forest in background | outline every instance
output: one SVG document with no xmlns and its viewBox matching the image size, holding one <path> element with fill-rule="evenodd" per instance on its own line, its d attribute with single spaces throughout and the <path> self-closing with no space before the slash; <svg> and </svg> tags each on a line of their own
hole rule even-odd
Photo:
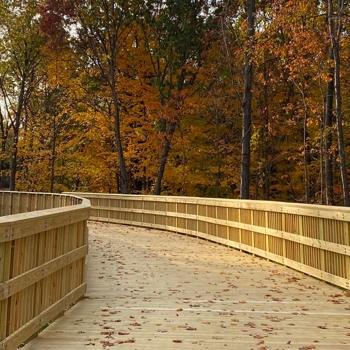
<svg viewBox="0 0 350 350">
<path fill-rule="evenodd" d="M 260 199 L 333 205 L 349 205 L 348 183 L 350 162 L 350 7 L 346 0 L 212 0 L 0 0 L 0 133 L 0 188 L 27 191 L 86 191 Z"/>
</svg>

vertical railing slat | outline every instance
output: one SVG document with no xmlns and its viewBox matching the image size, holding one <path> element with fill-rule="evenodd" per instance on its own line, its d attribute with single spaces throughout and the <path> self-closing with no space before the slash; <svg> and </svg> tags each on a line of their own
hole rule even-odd
<svg viewBox="0 0 350 350">
<path fill-rule="evenodd" d="M 90 199 L 93 203 L 92 213 L 98 213 L 99 220 L 166 229 L 201 237 L 233 247 L 286 265 L 343 287 L 349 285 L 350 271 L 350 240 L 349 235 L 350 209 L 341 207 L 337 208 L 298 204 L 242 200 L 228 200 L 201 198 L 140 196 L 132 195 L 79 193 L 80 196 Z M 104 206 L 103 200 L 111 198 L 108 207 Z"/>
<path fill-rule="evenodd" d="M 87 250 L 87 222 L 89 205 L 86 200 L 83 205 L 72 206 L 64 210 L 60 205 L 71 205 L 71 203 L 82 203 L 81 199 L 68 195 L 59 195 L 39 193 L 1 192 L 0 203 L 2 216 L 0 220 L 0 349 L 12 349 L 18 346 L 29 337 L 36 333 L 43 324 L 38 321 L 48 322 L 57 315 L 53 306 L 58 300 L 71 303 L 83 296 L 85 285 L 85 257 Z M 41 277 L 42 269 L 41 265 L 48 263 L 57 258 L 66 261 L 65 255 L 71 259 L 62 269 L 59 264 L 56 270 L 47 269 L 45 276 Z M 76 248 L 80 254 L 75 258 L 73 253 Z M 21 214 L 41 210 L 28 216 Z M 66 309 L 63 302 L 63 307 L 59 314 Z M 34 278 L 30 280 L 28 273 Z M 65 197 L 71 200 L 61 200 Z M 75 289 L 81 286 L 77 293 Z"/>
</svg>

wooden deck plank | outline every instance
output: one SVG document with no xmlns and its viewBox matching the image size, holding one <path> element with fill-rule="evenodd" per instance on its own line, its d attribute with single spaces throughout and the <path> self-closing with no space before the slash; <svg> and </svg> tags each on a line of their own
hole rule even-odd
<svg viewBox="0 0 350 350">
<path fill-rule="evenodd" d="M 337 288 L 279 265 L 206 241 L 172 233 L 120 225 L 91 222 L 89 226 L 88 288 L 85 299 L 69 310 L 27 345 L 23 350 L 67 350 L 120 348 L 131 349 L 235 349 L 239 350 L 254 349 L 264 350 L 271 349 L 350 349 L 350 298 L 347 293 Z"/>
</svg>

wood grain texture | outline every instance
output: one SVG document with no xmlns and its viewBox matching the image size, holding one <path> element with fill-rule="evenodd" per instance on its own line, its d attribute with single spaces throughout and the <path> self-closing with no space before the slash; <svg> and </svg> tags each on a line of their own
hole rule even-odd
<svg viewBox="0 0 350 350">
<path fill-rule="evenodd" d="M 160 229 L 201 237 L 245 251 L 285 265 L 337 285 L 343 288 L 350 289 L 350 241 L 349 236 L 350 214 L 350 208 L 263 201 L 213 199 L 203 198 L 144 196 L 126 195 L 81 193 L 80 195 L 90 200 L 92 205 L 90 220 L 94 220 Z"/>
<path fill-rule="evenodd" d="M 169 232 L 105 223 L 91 223 L 89 224 L 90 240 L 88 263 L 88 287 L 85 299 L 68 311 L 25 346 L 23 350 L 54 350 L 109 349 L 237 349 L 291 349 L 344 350 L 349 348 L 350 332 L 349 328 L 350 302 L 349 294 L 322 281 L 314 279 L 286 267 L 202 239 Z"/>
<path fill-rule="evenodd" d="M 0 217 L 0 349 L 14 350 L 24 341 L 40 330 L 45 324 L 62 313 L 73 303 L 84 295 L 86 287 L 85 263 L 87 252 L 87 222 L 89 207 L 89 202 L 73 196 L 38 193 L 0 192 L 2 209 L 1 213 L 6 216 Z"/>
</svg>

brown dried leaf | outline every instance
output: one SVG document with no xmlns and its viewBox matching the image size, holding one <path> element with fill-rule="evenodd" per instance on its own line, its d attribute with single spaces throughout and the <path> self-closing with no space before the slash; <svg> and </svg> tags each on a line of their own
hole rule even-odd
<svg viewBox="0 0 350 350">
<path fill-rule="evenodd" d="M 122 340 L 117 342 L 118 344 L 131 343 L 135 343 L 135 340 L 133 339 L 130 339 L 126 340 Z"/>
<path fill-rule="evenodd" d="M 110 335 L 114 334 L 114 331 L 103 331 L 102 330 L 101 335 Z"/>
<path fill-rule="evenodd" d="M 257 334 L 256 334 L 252 336 L 256 339 L 260 339 L 264 338 L 264 336 Z"/>
<path fill-rule="evenodd" d="M 101 340 L 100 342 L 104 348 L 105 347 L 107 346 L 110 347 L 115 345 L 115 344 L 109 341 L 107 341 Z"/>
<path fill-rule="evenodd" d="M 248 326 L 252 328 L 256 328 L 256 324 L 252 322 L 249 322 L 244 325 L 247 326 Z"/>
</svg>

